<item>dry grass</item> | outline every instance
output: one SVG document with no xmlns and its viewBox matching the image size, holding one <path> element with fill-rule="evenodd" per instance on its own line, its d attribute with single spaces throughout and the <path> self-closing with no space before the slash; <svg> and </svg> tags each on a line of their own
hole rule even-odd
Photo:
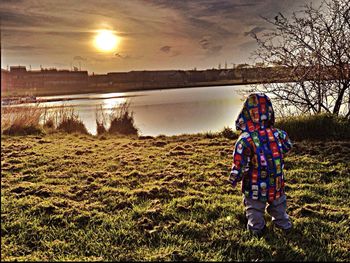
<svg viewBox="0 0 350 263">
<path fill-rule="evenodd" d="M 110 121 L 110 126 L 108 130 L 109 133 L 113 134 L 134 135 L 138 135 L 138 130 L 135 126 L 134 123 L 133 112 L 130 112 L 129 108 L 130 104 L 128 102 L 124 102 L 126 103 L 123 103 L 117 107 L 113 108 L 111 113 L 109 117 Z"/>
<path fill-rule="evenodd" d="M 87 134 L 88 132 L 84 124 L 74 110 L 74 108 L 64 106 L 57 110 L 50 110 L 38 104 L 34 106 L 24 107 L 1 107 L 1 133 L 7 135 L 21 135 L 38 134 L 58 130 L 63 132 L 72 133 L 76 132 L 79 133 Z M 300 116 L 290 117 L 278 120 L 275 126 L 287 131 L 291 139 L 298 140 L 307 139 L 318 140 L 322 139 L 329 140 L 339 139 L 346 140 L 350 139 L 350 120 L 343 117 L 339 117 L 327 114 L 319 114 L 321 115 Z M 129 108 L 130 104 L 126 102 L 122 104 L 114 107 L 108 116 L 101 107 L 96 109 L 96 115 L 97 135 L 110 134 L 133 135 L 138 135 L 138 129 L 135 127 L 133 113 Z M 214 138 L 220 136 L 230 139 L 237 139 L 238 133 L 233 131 L 230 127 L 226 127 L 220 132 L 208 132 L 204 134 L 206 138 Z"/>
<path fill-rule="evenodd" d="M 101 135 L 106 133 L 107 131 L 106 126 L 108 119 L 108 117 L 104 111 L 102 105 L 98 106 L 100 107 L 96 107 L 95 116 L 96 116 L 97 134 L 97 135 Z"/>
<path fill-rule="evenodd" d="M 1 107 L 1 133 L 8 135 L 18 135 L 37 134 L 44 133 L 40 125 L 40 118 L 44 110 L 37 105 L 36 106 L 26 107 Z"/>
<path fill-rule="evenodd" d="M 50 132 L 56 130 L 68 133 L 78 133 L 89 134 L 84 124 L 80 119 L 78 115 L 72 107 L 63 106 L 59 109 L 50 110 L 45 107 L 40 107 L 38 103 L 36 106 L 22 107 L 3 107 L 1 111 L 1 130 L 2 134 L 11 135 L 25 135 L 42 133 L 45 130 Z M 107 133 L 113 134 L 132 135 L 138 135 L 138 129 L 135 127 L 133 114 L 129 109 L 129 103 L 127 102 L 113 108 L 111 113 L 108 116 L 103 110 L 101 105 L 100 108 L 96 108 L 96 116 L 97 134 L 99 135 Z M 110 122 L 108 130 L 106 127 L 108 122 Z"/>
<path fill-rule="evenodd" d="M 131 135 L 138 135 L 138 129 L 135 127 L 134 122 L 133 112 L 130 112 L 130 105 L 128 101 L 119 105 L 114 106 L 114 107 L 109 115 L 106 114 L 101 105 L 97 107 L 95 112 L 97 129 L 97 135 L 102 135 L 108 133 L 112 134 Z M 109 125 L 106 124 L 109 123 Z"/>
<path fill-rule="evenodd" d="M 5 135 L 26 135 L 43 133 L 46 131 L 50 131 L 57 130 L 69 133 L 77 132 L 78 133 L 89 134 L 83 122 L 79 118 L 79 117 L 75 112 L 73 108 L 64 106 L 57 110 L 50 110 L 45 107 L 41 107 L 38 103 L 34 106 L 22 107 L 1 107 L 1 132 Z"/>
<path fill-rule="evenodd" d="M 239 137 L 239 133 L 234 131 L 233 130 L 232 128 L 228 127 L 223 127 L 225 128 L 221 131 L 221 135 L 226 138 L 229 139 L 237 139 Z"/>
<path fill-rule="evenodd" d="M 63 108 L 58 111 L 55 112 L 56 116 L 57 124 L 57 130 L 62 131 L 68 133 L 77 133 L 88 134 L 88 132 L 84 124 L 80 119 L 78 115 L 75 112 L 73 108 Z"/>
</svg>

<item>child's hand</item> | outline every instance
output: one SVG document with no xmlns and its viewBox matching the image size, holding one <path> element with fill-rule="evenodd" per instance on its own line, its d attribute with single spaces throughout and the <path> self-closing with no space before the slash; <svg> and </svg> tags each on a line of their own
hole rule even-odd
<svg viewBox="0 0 350 263">
<path fill-rule="evenodd" d="M 236 178 L 235 174 L 231 171 L 230 175 L 228 180 L 231 185 L 235 188 L 237 184 Z"/>
</svg>

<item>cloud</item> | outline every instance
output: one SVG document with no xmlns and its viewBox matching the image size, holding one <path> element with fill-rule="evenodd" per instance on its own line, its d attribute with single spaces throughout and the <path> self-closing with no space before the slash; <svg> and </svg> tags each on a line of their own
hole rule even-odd
<svg viewBox="0 0 350 263">
<path fill-rule="evenodd" d="M 205 37 L 199 41 L 199 43 L 203 49 L 208 49 L 210 44 L 209 40 Z"/>
<path fill-rule="evenodd" d="M 234 32 L 223 27 L 219 21 L 217 21 L 213 22 L 206 19 L 201 19 L 193 17 L 189 18 L 188 19 L 189 24 L 197 29 L 206 30 L 204 31 L 210 32 L 213 34 L 223 37 L 232 35 Z"/>
<path fill-rule="evenodd" d="M 217 46 L 212 46 L 209 50 L 208 54 L 211 55 L 215 55 L 219 54 L 223 47 L 222 45 L 215 45 Z"/>
<path fill-rule="evenodd" d="M 160 48 L 161 51 L 165 53 L 169 53 L 170 52 L 172 47 L 170 46 L 164 46 Z"/>
<path fill-rule="evenodd" d="M 8 3 L 12 4 L 13 3 L 17 4 L 22 2 L 25 0 L 2 0 L 2 2 L 3 4 Z"/>
<path fill-rule="evenodd" d="M 255 62 L 256 57 L 254 54 L 254 52 L 258 47 L 256 40 L 249 40 L 247 41 L 246 41 L 237 46 L 237 49 L 238 53 L 244 54 L 248 54 L 249 55 L 245 55 L 249 58 L 250 61 Z"/>
<path fill-rule="evenodd" d="M 249 31 L 248 32 L 244 32 L 244 36 L 247 36 L 252 34 L 256 34 L 265 30 L 267 29 L 264 27 L 257 26 L 253 28 Z"/>
<path fill-rule="evenodd" d="M 6 46 L 6 50 L 17 51 L 31 51 L 41 49 L 41 47 L 29 45 L 9 45 L 11 46 Z"/>
<path fill-rule="evenodd" d="M 223 47 L 223 45 L 218 44 L 212 41 L 212 37 L 210 36 L 204 36 L 199 42 L 200 45 L 202 49 L 206 51 L 206 55 L 210 55 L 210 56 L 214 55 L 218 55 L 222 49 Z"/>
<path fill-rule="evenodd" d="M 181 53 L 180 51 L 173 51 L 171 55 L 169 56 L 171 57 L 175 57 L 182 54 Z"/>
<path fill-rule="evenodd" d="M 123 55 L 119 53 L 115 53 L 115 57 L 123 59 L 129 59 L 132 57 L 129 55 Z"/>
<path fill-rule="evenodd" d="M 258 4 L 257 1 L 246 1 L 246 0 L 240 3 L 237 1 L 233 2 L 233 1 L 222 0 L 220 1 L 207 2 L 206 8 L 205 9 L 206 13 L 218 13 L 222 14 L 223 13 L 230 13 L 239 11 L 243 8 L 256 6 Z"/>
<path fill-rule="evenodd" d="M 87 58 L 85 58 L 81 56 L 76 56 L 72 59 L 74 60 L 81 61 L 87 61 Z"/>
<path fill-rule="evenodd" d="M 176 10 L 181 12 L 185 12 L 194 16 L 192 17 L 203 17 L 216 15 L 231 14 L 235 12 L 240 12 L 242 8 L 250 7 L 260 4 L 258 3 L 262 1 L 246 0 L 238 0 L 234 1 L 228 0 L 205 0 L 187 1 L 189 0 L 180 1 L 156 0 L 148 0 L 147 3 L 149 3 L 160 8 L 164 8 Z"/>
<path fill-rule="evenodd" d="M 28 14 L 10 10 L 0 10 L 0 12 L 1 22 L 2 26 L 11 26 L 20 27 L 27 26 L 25 27 L 36 26 L 41 26 L 49 24 L 59 23 L 61 22 L 58 18 L 51 16 L 39 14 Z"/>
<path fill-rule="evenodd" d="M 42 32 L 42 33 L 50 35 L 65 37 L 72 38 L 81 38 L 90 36 L 92 33 L 93 32 L 85 31 L 71 31 L 67 30 L 63 31 L 55 31 L 49 30 L 51 31 L 46 31 Z"/>
<path fill-rule="evenodd" d="M 169 54 L 169 57 L 175 57 L 180 55 L 182 53 L 178 50 L 174 50 L 174 48 L 170 46 L 166 45 L 167 46 L 162 46 L 160 49 L 160 51 L 165 52 L 163 53 Z"/>
<path fill-rule="evenodd" d="M 269 29 L 269 25 L 262 20 L 261 16 L 272 18 L 279 12 L 287 16 L 293 11 L 300 10 L 302 4 L 314 2 L 316 6 L 320 0 L 194 0 L 171 1 L 167 0 L 142 0 L 126 1 L 100 0 L 97 6 L 95 0 L 74 1 L 66 0 L 55 1 L 39 0 L 2 0 L 0 6 L 1 28 L 1 41 L 5 52 L 9 51 L 4 58 L 1 64 L 24 62 L 41 64 L 50 61 L 64 62 L 79 57 L 87 59 L 86 63 L 94 64 L 89 70 L 105 70 L 109 67 L 114 69 L 118 66 L 123 69 L 146 68 L 161 68 L 174 67 L 179 68 L 194 64 L 203 68 L 210 67 L 219 60 L 229 56 L 235 60 L 240 59 L 244 62 L 248 57 L 250 50 L 254 49 L 254 42 L 247 43 L 250 34 Z M 113 55 L 94 58 L 97 54 L 91 43 L 95 30 L 105 26 L 117 31 L 122 40 L 121 51 Z M 168 59 L 180 55 L 184 55 L 179 59 Z M 160 56 L 157 60 L 152 59 L 156 56 Z M 76 63 L 83 60 L 75 59 Z"/>
</svg>

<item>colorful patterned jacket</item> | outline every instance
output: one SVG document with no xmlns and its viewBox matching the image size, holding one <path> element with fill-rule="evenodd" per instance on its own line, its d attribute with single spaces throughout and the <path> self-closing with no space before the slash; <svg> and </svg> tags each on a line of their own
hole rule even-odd
<svg viewBox="0 0 350 263">
<path fill-rule="evenodd" d="M 238 182 L 242 180 L 242 192 L 246 196 L 256 200 L 271 202 L 284 194 L 283 156 L 291 149 L 292 145 L 286 132 L 273 127 L 275 119 L 272 105 L 270 100 L 264 93 L 255 93 L 249 95 L 245 102 L 241 111 L 236 121 L 236 129 L 242 132 L 240 136 L 236 142 L 233 154 L 233 160 L 232 169 L 228 180 L 235 186 Z"/>
</svg>

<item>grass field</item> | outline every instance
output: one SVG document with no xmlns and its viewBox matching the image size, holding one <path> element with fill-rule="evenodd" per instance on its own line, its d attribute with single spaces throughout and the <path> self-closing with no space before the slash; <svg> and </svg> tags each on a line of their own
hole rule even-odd
<svg viewBox="0 0 350 263">
<path fill-rule="evenodd" d="M 263 238 L 252 237 L 246 229 L 240 187 L 233 189 L 227 182 L 234 142 L 221 136 L 197 135 L 166 136 L 131 138 L 108 135 L 95 137 L 89 135 L 54 133 L 40 136 L 2 136 L 1 149 L 1 260 L 160 260 L 164 261 L 177 260 L 221 261 L 225 260 L 283 260 L 350 261 L 350 210 L 349 205 L 350 183 L 350 141 L 307 141 L 295 142 L 293 150 L 285 162 L 288 211 L 295 229 L 288 236 L 272 227 L 270 216 L 266 216 L 268 231 Z"/>
</svg>

